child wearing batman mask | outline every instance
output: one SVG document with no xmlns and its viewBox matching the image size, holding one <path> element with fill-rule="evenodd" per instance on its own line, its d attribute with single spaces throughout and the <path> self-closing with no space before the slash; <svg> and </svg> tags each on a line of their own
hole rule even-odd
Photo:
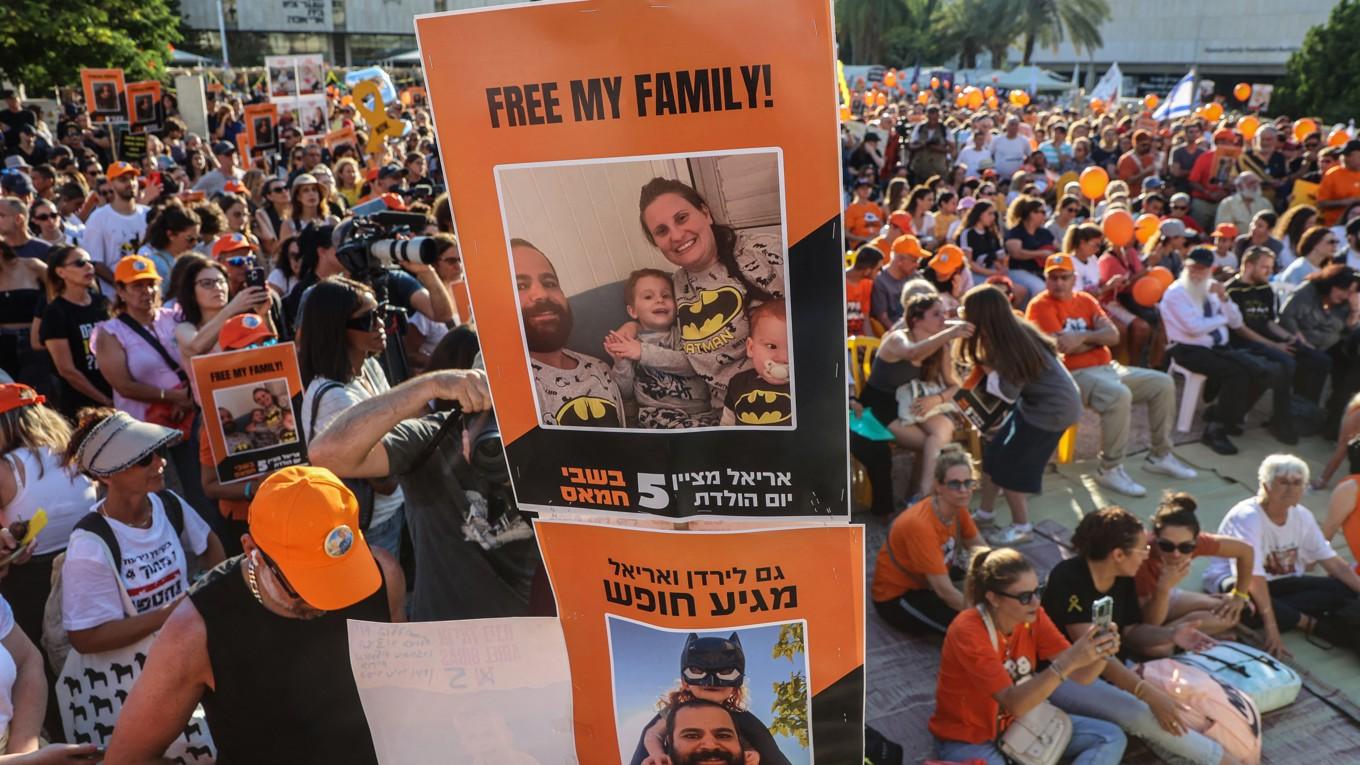
<svg viewBox="0 0 1360 765">
<path fill-rule="evenodd" d="M 700 699 L 720 704 L 730 712 L 747 750 L 758 754 L 760 765 L 791 765 L 764 723 L 747 709 L 748 695 L 745 686 L 745 658 L 738 634 L 734 632 L 728 637 L 700 637 L 695 633 L 689 634 L 681 654 L 680 687 L 664 695 L 658 704 L 658 712 L 644 729 L 629 765 L 666 765 L 672 761 L 666 751 L 665 740 L 666 716 L 672 706 L 690 699 Z"/>
<path fill-rule="evenodd" d="M 746 341 L 747 356 L 753 367 L 739 373 L 733 377 L 727 390 L 721 421 L 722 426 L 740 425 L 787 426 L 792 424 L 792 398 L 790 392 L 790 375 L 786 305 L 784 299 L 776 299 L 761 304 L 750 311 L 748 318 L 750 331 Z"/>
</svg>

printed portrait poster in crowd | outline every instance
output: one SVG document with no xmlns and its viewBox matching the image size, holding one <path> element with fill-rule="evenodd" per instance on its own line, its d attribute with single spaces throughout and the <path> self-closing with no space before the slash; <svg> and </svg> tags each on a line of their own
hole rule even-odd
<svg viewBox="0 0 1360 765">
<path fill-rule="evenodd" d="M 519 504 L 535 509 L 585 509 L 663 516 L 847 517 L 847 417 L 843 339 L 844 310 L 835 75 L 830 7 L 826 0 L 706 0 L 660 5 L 637 0 L 588 0 L 452 12 L 418 17 L 416 23 L 440 147 L 496 409 Z"/>
<path fill-rule="evenodd" d="M 264 476 L 282 468 L 306 463 L 306 452 L 296 414 L 303 393 L 294 345 L 286 343 L 242 350 L 196 356 L 191 361 L 194 385 L 205 415 L 203 431 L 208 438 L 219 481 L 225 484 Z"/>
<path fill-rule="evenodd" d="M 268 81 L 268 90 L 271 99 L 294 99 L 298 94 L 298 85 L 296 61 L 294 56 L 265 56 L 265 64 Z"/>
<path fill-rule="evenodd" d="M 129 109 L 131 125 L 136 129 L 144 131 L 158 127 L 159 121 L 157 113 L 157 107 L 161 97 L 161 84 L 155 80 L 130 83 L 126 84 L 126 97 Z"/>
<path fill-rule="evenodd" d="M 278 119 L 278 106 L 271 102 L 246 105 L 244 112 L 244 119 L 252 148 L 261 149 L 273 149 L 276 145 L 276 127 Z"/>
<path fill-rule="evenodd" d="M 107 121 L 122 120 L 124 116 L 122 102 L 122 96 L 124 89 L 124 73 L 122 69 L 81 69 L 81 79 L 87 111 L 95 121 Z"/>
<path fill-rule="evenodd" d="M 577 765 L 573 743 L 571 681 L 561 624 L 556 618 L 522 617 L 399 624 L 348 621 L 350 663 L 380 765 L 476 765 Z"/>
<path fill-rule="evenodd" d="M 753 531 L 658 531 L 602 525 L 539 520 L 534 526 L 561 619 L 571 670 L 576 751 L 581 761 L 605 765 L 639 765 L 649 757 L 669 756 L 671 762 L 688 762 L 686 746 L 674 733 L 680 728 L 735 728 L 763 765 L 826 765 L 862 762 L 865 640 L 863 527 L 843 525 L 802 526 Z M 676 710 L 672 731 L 667 729 L 667 710 L 692 698 L 718 705 Z M 731 762 L 744 762 L 738 743 L 732 741 Z"/>
</svg>

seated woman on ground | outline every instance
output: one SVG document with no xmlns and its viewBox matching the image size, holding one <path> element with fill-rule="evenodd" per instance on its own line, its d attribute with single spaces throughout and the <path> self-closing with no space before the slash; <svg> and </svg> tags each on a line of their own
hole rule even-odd
<svg viewBox="0 0 1360 765">
<path fill-rule="evenodd" d="M 1188 623 L 1198 624 L 1199 630 L 1211 636 L 1231 631 L 1239 623 L 1243 609 L 1250 603 L 1249 591 L 1254 561 L 1254 551 L 1251 545 L 1232 537 L 1202 532 L 1195 511 L 1198 503 L 1187 492 L 1166 493 L 1153 518 L 1149 554 L 1134 576 L 1144 624 L 1175 627 Z M 1247 573 L 1232 593 L 1214 594 L 1188 591 L 1177 587 L 1189 572 L 1193 559 L 1202 556 L 1233 558 L 1236 562 L 1236 571 Z"/>
</svg>

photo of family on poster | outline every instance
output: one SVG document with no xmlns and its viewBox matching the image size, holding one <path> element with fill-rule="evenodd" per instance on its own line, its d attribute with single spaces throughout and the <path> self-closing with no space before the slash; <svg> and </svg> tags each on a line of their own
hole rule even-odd
<svg viewBox="0 0 1360 765">
<path fill-rule="evenodd" d="M 781 155 L 773 149 L 718 154 L 580 161 L 498 168 L 497 177 L 526 353 L 532 370 L 540 423 L 546 427 L 607 428 L 666 430 L 723 427 L 794 427 L 795 413 L 788 305 Z"/>
<path fill-rule="evenodd" d="M 622 765 L 644 765 L 710 763 L 740 765 L 757 760 L 762 765 L 810 765 L 809 712 L 806 684 L 805 623 L 800 621 L 702 632 L 664 630 L 612 615 L 608 617 L 618 738 Z"/>
<path fill-rule="evenodd" d="M 237 386 L 216 391 L 214 398 L 229 454 L 237 454 L 298 441 L 298 432 L 286 379 L 280 378 L 262 383 Z"/>
</svg>

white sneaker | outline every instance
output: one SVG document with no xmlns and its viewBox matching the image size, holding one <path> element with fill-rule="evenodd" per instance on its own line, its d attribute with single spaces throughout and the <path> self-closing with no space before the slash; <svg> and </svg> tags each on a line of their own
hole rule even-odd
<svg viewBox="0 0 1360 765">
<path fill-rule="evenodd" d="M 976 526 L 995 526 L 995 513 L 978 509 L 969 512 Z"/>
<path fill-rule="evenodd" d="M 1019 525 L 1012 525 L 984 535 L 989 543 L 996 547 L 1010 546 L 1029 541 L 1033 536 L 1027 523 L 1023 527 Z"/>
<path fill-rule="evenodd" d="M 1127 474 L 1122 465 L 1117 465 L 1111 468 L 1097 471 L 1096 483 L 1113 491 L 1132 497 L 1143 497 L 1146 493 L 1146 488 L 1136 482 Z"/>
<path fill-rule="evenodd" d="M 1185 480 L 1197 478 L 1197 472 L 1180 461 L 1170 452 L 1169 452 L 1161 457 L 1154 457 L 1150 456 L 1145 460 L 1144 469 L 1152 473 L 1166 475 Z"/>
</svg>

